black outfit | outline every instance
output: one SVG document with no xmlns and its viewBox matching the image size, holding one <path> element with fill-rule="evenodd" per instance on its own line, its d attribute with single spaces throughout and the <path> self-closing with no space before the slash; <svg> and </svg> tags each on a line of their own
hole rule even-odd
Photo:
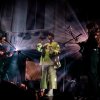
<svg viewBox="0 0 100 100">
<path fill-rule="evenodd" d="M 4 69 L 5 71 L 6 59 L 6 49 L 4 45 L 2 44 L 0 44 L 0 51 L 4 52 L 4 54 L 2 56 L 0 53 L 0 78 L 3 79 L 4 73 L 5 72 Z"/>
<path fill-rule="evenodd" d="M 95 38 L 95 36 L 93 32 L 91 32 L 87 41 L 85 45 L 84 55 L 85 67 L 87 67 L 87 71 L 89 79 L 90 85 L 90 89 L 92 89 L 92 91 L 89 91 L 93 93 L 94 96 L 95 94 L 95 97 L 98 93 L 98 83 L 99 79 L 98 72 L 99 56 L 99 51 L 98 44 Z"/>
</svg>

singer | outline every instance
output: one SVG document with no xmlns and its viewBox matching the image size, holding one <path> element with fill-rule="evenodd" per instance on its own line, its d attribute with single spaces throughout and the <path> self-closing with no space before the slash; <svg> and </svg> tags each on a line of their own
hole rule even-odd
<svg viewBox="0 0 100 100">
<path fill-rule="evenodd" d="M 60 47 L 58 43 L 54 41 L 54 34 L 50 34 L 52 33 L 48 34 L 47 39 L 48 37 L 48 42 L 43 45 L 42 46 L 42 41 L 40 44 L 39 42 L 39 47 L 42 47 L 42 50 L 38 49 L 40 48 L 37 49 L 41 51 L 42 51 L 42 55 L 40 59 L 40 64 L 42 73 L 41 78 L 40 87 L 42 91 L 43 94 L 42 95 L 44 94 L 46 89 L 48 90 L 48 93 L 45 95 L 49 96 L 53 96 L 53 89 L 57 89 L 57 82 L 56 69 L 62 66 L 61 65 L 60 63 L 58 54 L 60 53 Z"/>
</svg>

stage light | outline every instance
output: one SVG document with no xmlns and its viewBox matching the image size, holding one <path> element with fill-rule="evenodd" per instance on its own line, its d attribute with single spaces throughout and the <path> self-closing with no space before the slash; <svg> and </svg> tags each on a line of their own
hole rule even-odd
<svg viewBox="0 0 100 100">
<path fill-rule="evenodd" d="M 20 49 L 16 48 L 15 51 L 18 51 Z"/>
<path fill-rule="evenodd" d="M 15 47 L 15 50 L 13 51 L 17 51 L 16 52 L 20 50 L 20 48 L 19 47 Z"/>
</svg>

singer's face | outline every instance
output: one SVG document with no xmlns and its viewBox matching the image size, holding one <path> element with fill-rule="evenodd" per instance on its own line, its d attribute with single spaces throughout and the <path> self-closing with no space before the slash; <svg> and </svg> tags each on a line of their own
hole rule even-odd
<svg viewBox="0 0 100 100">
<path fill-rule="evenodd" d="M 53 40 L 52 36 L 48 36 L 48 40 L 51 42 Z"/>
</svg>

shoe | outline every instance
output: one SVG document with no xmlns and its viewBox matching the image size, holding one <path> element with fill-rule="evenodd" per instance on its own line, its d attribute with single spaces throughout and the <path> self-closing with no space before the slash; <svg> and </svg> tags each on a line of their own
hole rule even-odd
<svg viewBox="0 0 100 100">
<path fill-rule="evenodd" d="M 50 89 L 46 95 L 47 96 L 53 96 L 53 89 Z"/>
<path fill-rule="evenodd" d="M 46 96 L 53 96 L 53 94 L 46 94 Z"/>
</svg>

